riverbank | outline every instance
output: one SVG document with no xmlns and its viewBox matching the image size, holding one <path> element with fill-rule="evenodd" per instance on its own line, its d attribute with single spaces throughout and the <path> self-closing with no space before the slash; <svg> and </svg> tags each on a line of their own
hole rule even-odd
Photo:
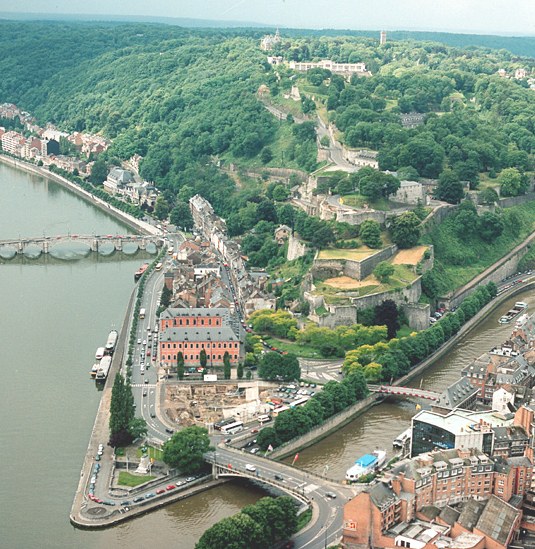
<svg viewBox="0 0 535 549">
<path fill-rule="evenodd" d="M 113 216 L 117 219 L 143 234 L 156 235 L 160 235 L 162 232 L 155 227 L 146 222 L 136 218 L 116 208 L 110 204 L 86 191 L 68 179 L 50 171 L 44 167 L 40 167 L 0 153 L 0 162 L 15 168 L 53 181 L 67 188 L 88 202 Z"/>
</svg>

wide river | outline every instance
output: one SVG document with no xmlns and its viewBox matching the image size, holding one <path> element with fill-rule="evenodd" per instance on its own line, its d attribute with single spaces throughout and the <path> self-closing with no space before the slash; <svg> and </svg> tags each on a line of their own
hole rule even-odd
<svg viewBox="0 0 535 549">
<path fill-rule="evenodd" d="M 82 256 L 72 247 L 56 250 L 55 257 L 0 259 L 0 301 L 3 313 L 0 318 L 1 375 L 0 392 L 0 447 L 3 451 L 0 466 L 0 546 L 8 548 L 139 548 L 153 544 L 191 549 L 205 529 L 220 519 L 235 513 L 243 506 L 256 500 L 264 494 L 253 486 L 232 482 L 112 529 L 94 532 L 77 530 L 70 525 L 68 516 L 100 396 L 89 376 L 95 349 L 104 343 L 110 328 L 120 326 L 133 285 L 133 273 L 146 256 L 119 254 Z M 63 234 L 123 234 L 130 231 L 123 224 L 54 183 L 0 164 L 0 239 Z M 408 426 L 416 408 L 413 402 L 392 400 L 372 409 L 318 444 L 301 452 L 296 465 L 339 479 L 358 456 L 376 447 L 391 449 L 391 440 Z M 507 303 L 456 346 L 454 350 L 424 375 L 423 387 L 442 389 L 457 378 L 459 370 L 471 360 L 505 337 L 511 328 L 497 325 L 497 318 L 509 307 Z M 524 295 L 523 299 L 534 305 L 535 297 Z"/>
</svg>

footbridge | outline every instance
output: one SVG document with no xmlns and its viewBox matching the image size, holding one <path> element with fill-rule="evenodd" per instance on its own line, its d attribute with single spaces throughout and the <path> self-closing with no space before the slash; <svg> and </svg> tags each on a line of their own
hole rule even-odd
<svg viewBox="0 0 535 549">
<path fill-rule="evenodd" d="M 8 248 L 15 249 L 17 254 L 24 254 L 29 247 L 35 248 L 36 247 L 44 254 L 51 252 L 56 245 L 76 242 L 80 242 L 88 246 L 89 250 L 97 253 L 104 244 L 108 249 L 111 245 L 115 251 L 122 251 L 125 244 L 133 244 L 137 246 L 139 250 L 146 250 L 147 244 L 152 243 L 158 248 L 162 246 L 164 241 L 162 237 L 153 235 L 149 236 L 135 235 L 89 235 L 67 234 L 68 235 L 50 236 L 45 236 L 30 238 L 23 238 L 7 240 L 0 240 L 0 248 Z"/>
<path fill-rule="evenodd" d="M 368 389 L 372 392 L 390 395 L 395 395 L 408 397 L 419 398 L 436 401 L 440 398 L 440 393 L 428 390 L 426 390 L 410 387 L 375 385 L 368 385 Z"/>
</svg>

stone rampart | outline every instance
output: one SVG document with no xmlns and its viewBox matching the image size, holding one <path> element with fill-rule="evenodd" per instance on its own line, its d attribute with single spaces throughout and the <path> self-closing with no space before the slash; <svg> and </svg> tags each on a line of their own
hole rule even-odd
<svg viewBox="0 0 535 549">
<path fill-rule="evenodd" d="M 308 248 L 304 242 L 295 235 L 290 234 L 288 239 L 287 260 L 290 261 L 298 258 L 303 256 L 308 252 Z"/>
<path fill-rule="evenodd" d="M 360 276 L 359 280 L 361 280 L 372 274 L 374 269 L 380 262 L 385 261 L 391 258 L 398 251 L 398 247 L 396 245 L 392 245 L 387 247 L 368 257 L 359 262 L 360 264 Z"/>
<path fill-rule="evenodd" d="M 517 272 L 520 259 L 524 256 L 535 241 L 535 232 L 504 257 L 492 265 L 465 285 L 449 295 L 439 298 L 439 304 L 448 308 L 457 306 L 479 286 L 492 282 L 497 284 L 505 278 Z"/>
<path fill-rule="evenodd" d="M 409 303 L 400 305 L 407 318 L 409 327 L 418 331 L 423 330 L 428 328 L 430 323 L 429 319 L 430 317 L 430 304 Z"/>
<path fill-rule="evenodd" d="M 418 277 L 415 281 L 404 288 L 397 290 L 372 294 L 365 296 L 354 298 L 352 298 L 352 302 L 355 307 L 360 310 L 379 305 L 385 300 L 390 299 L 397 303 L 399 306 L 409 303 L 416 303 L 419 301 L 421 294 L 421 277 Z"/>
</svg>

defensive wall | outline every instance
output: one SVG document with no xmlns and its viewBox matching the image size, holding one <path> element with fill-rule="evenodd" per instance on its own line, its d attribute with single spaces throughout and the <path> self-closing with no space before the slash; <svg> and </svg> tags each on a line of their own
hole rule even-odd
<svg viewBox="0 0 535 549">
<path fill-rule="evenodd" d="M 288 238 L 287 261 L 294 260 L 305 255 L 309 249 L 305 243 L 298 237 L 292 234 L 290 234 Z"/>
<path fill-rule="evenodd" d="M 520 259 L 525 255 L 535 240 L 535 233 L 532 233 L 530 236 L 505 256 L 489 267 L 466 284 L 454 292 L 438 299 L 439 304 L 447 308 L 456 307 L 479 286 L 492 282 L 497 284 L 505 278 L 517 272 Z"/>
<path fill-rule="evenodd" d="M 341 259 L 320 259 L 318 251 L 313 263 L 312 272 L 314 277 L 325 278 L 339 276 L 341 272 L 345 275 L 358 280 L 362 280 L 373 273 L 373 271 L 378 264 L 391 258 L 398 250 L 397 245 L 391 245 L 361 260 Z"/>
</svg>

